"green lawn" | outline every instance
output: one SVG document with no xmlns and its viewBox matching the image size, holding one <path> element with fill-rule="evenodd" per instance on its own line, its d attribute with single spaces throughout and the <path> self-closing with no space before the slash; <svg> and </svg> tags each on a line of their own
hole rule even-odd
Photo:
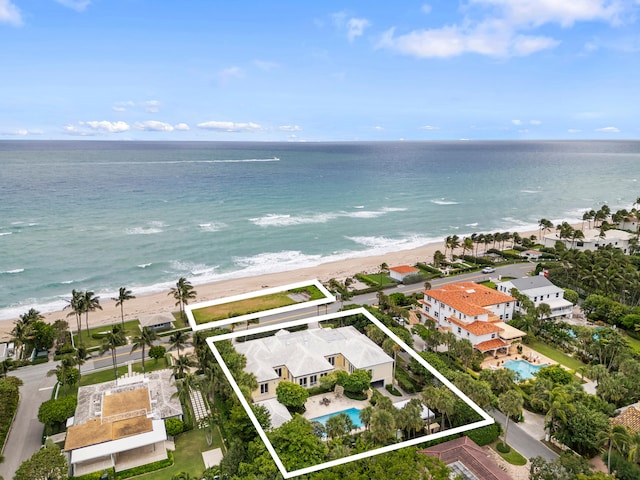
<svg viewBox="0 0 640 480">
<path fill-rule="evenodd" d="M 632 348 L 636 353 L 640 353 L 640 340 L 637 339 L 630 336 L 625 332 L 621 329 L 617 330 L 622 334 L 623 338 L 628 342 L 630 348 Z"/>
<path fill-rule="evenodd" d="M 293 299 L 290 295 L 295 293 L 299 293 L 303 290 L 307 292 L 310 296 L 309 301 L 325 297 L 317 287 L 311 285 L 301 289 L 297 289 L 274 293 L 216 305 L 200 308 L 192 311 L 196 323 L 199 324 L 240 316 L 251 314 L 300 303 L 303 303 Z"/>
<path fill-rule="evenodd" d="M 512 447 L 508 453 L 502 453 L 498 451 L 495 444 L 491 448 L 498 453 L 504 460 L 513 465 L 521 466 L 526 464 L 527 459 L 520 454 L 514 449 Z"/>
<path fill-rule="evenodd" d="M 201 452 L 220 447 L 222 443 L 220 436 L 217 433 L 214 437 L 212 446 L 207 446 L 204 430 L 195 429 L 184 433 L 178 436 L 176 440 L 176 449 L 174 453 L 174 465 L 165 469 L 153 472 L 136 477 L 137 479 L 171 480 L 174 475 L 181 472 L 185 472 L 190 474 L 192 478 L 200 478 L 199 476 L 205 469 L 204 463 L 202 457 Z"/>
<path fill-rule="evenodd" d="M 82 337 L 81 341 L 76 331 L 73 336 L 74 342 L 76 346 L 83 344 L 87 348 L 98 347 L 102 345 L 102 338 L 93 338 L 92 335 L 98 335 L 98 334 L 110 331 L 113 325 L 105 325 L 103 326 L 93 327 L 88 332 L 83 328 L 82 333 Z M 139 321 L 136 319 L 124 323 L 125 327 L 125 336 L 132 337 L 140 334 Z M 116 325 L 122 325 L 119 321 Z"/>
<path fill-rule="evenodd" d="M 579 368 L 584 367 L 584 363 L 557 350 L 551 346 L 536 340 L 531 340 L 525 344 L 537 352 L 551 359 L 568 368 L 577 372 Z"/>
</svg>

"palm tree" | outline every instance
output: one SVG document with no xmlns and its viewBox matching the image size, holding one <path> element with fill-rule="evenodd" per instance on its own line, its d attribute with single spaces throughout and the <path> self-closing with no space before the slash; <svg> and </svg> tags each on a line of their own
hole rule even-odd
<svg viewBox="0 0 640 480">
<path fill-rule="evenodd" d="M 630 442 L 630 438 L 624 426 L 620 425 L 615 425 L 606 430 L 604 430 L 597 432 L 597 438 L 601 445 L 608 448 L 608 462 L 607 466 L 609 474 L 611 474 L 611 455 L 614 448 L 620 453 Z"/>
<path fill-rule="evenodd" d="M 93 312 L 97 309 L 102 310 L 102 306 L 101 306 L 99 301 L 99 297 L 95 296 L 93 291 L 88 290 L 84 292 L 83 299 L 83 308 L 85 315 L 86 326 L 87 334 L 89 331 L 88 320 L 89 312 Z"/>
<path fill-rule="evenodd" d="M 190 335 L 188 331 L 182 330 L 176 330 L 169 338 L 169 343 L 170 349 L 176 348 L 178 351 L 178 355 L 180 356 L 182 348 L 187 345 Z"/>
<path fill-rule="evenodd" d="M 125 287 L 120 287 L 118 296 L 111 299 L 116 301 L 115 305 L 116 307 L 120 306 L 121 312 L 121 316 L 122 328 L 124 332 L 124 317 L 123 306 L 125 301 L 137 298 L 131 293 L 133 292 Z"/>
<path fill-rule="evenodd" d="M 147 327 L 144 327 L 142 330 L 140 335 L 136 336 L 132 339 L 132 346 L 131 353 L 132 353 L 139 348 L 141 348 L 142 358 L 142 364 L 143 376 L 145 373 L 145 351 L 146 347 L 152 347 L 154 342 L 157 338 L 156 331 Z"/>
<path fill-rule="evenodd" d="M 81 331 L 81 317 L 84 312 L 84 293 L 81 291 L 73 289 L 71 299 L 67 300 L 67 305 L 63 309 L 71 308 L 71 312 L 67 316 L 75 315 L 76 320 L 77 324 L 77 328 L 79 343 L 81 344 L 83 343 Z"/>
<path fill-rule="evenodd" d="M 103 337 L 102 344 L 100 350 L 100 355 L 103 355 L 109 349 L 111 353 L 114 371 L 114 378 L 117 383 L 117 365 L 116 348 L 125 344 L 126 340 L 123 333 L 119 327 L 113 327 L 112 330 Z"/>
<path fill-rule="evenodd" d="M 175 305 L 179 306 L 181 317 L 184 321 L 185 316 L 184 312 L 184 308 L 189 302 L 189 300 L 196 298 L 197 293 L 191 283 L 184 277 L 180 277 L 176 284 L 176 287 L 170 289 L 169 295 L 172 295 L 176 301 Z"/>
<path fill-rule="evenodd" d="M 539 229 L 540 233 L 539 238 L 544 241 L 544 235 L 543 237 L 544 232 L 549 231 L 553 227 L 553 223 L 549 220 L 545 218 L 539 220 Z"/>
<path fill-rule="evenodd" d="M 375 408 L 370 419 L 370 430 L 373 437 L 377 442 L 382 443 L 389 439 L 392 436 L 396 426 L 393 414 L 388 411 Z"/>
<path fill-rule="evenodd" d="M 505 429 L 504 443 L 508 445 L 507 437 L 510 418 L 520 415 L 524 403 L 522 395 L 516 390 L 511 389 L 500 395 L 498 399 L 498 404 L 500 409 L 507 419 Z"/>
<path fill-rule="evenodd" d="M 175 378 L 181 378 L 185 376 L 185 371 L 191 368 L 196 366 L 197 364 L 190 355 L 179 355 L 175 361 L 172 367 Z"/>
<path fill-rule="evenodd" d="M 63 389 L 66 395 L 67 391 L 68 381 L 68 377 L 71 372 L 71 369 L 75 367 L 76 363 L 73 357 L 66 355 L 62 357 L 60 362 L 55 369 L 49 370 L 46 375 L 49 376 L 56 375 L 59 383 L 61 383 Z"/>
<path fill-rule="evenodd" d="M 379 266 L 379 274 L 378 272 L 379 278 L 379 289 L 382 289 L 383 281 L 383 276 L 388 275 L 389 271 L 388 263 L 384 262 Z"/>
</svg>

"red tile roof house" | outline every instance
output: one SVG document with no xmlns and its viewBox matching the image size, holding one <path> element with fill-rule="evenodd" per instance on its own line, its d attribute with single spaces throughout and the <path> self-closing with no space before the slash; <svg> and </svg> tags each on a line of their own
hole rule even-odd
<svg viewBox="0 0 640 480">
<path fill-rule="evenodd" d="M 421 271 L 417 268 L 406 265 L 401 265 L 399 266 L 390 267 L 389 270 L 390 277 L 400 283 L 402 283 L 407 276 L 416 274 Z"/>
<path fill-rule="evenodd" d="M 511 476 L 504 471 L 474 442 L 469 438 L 465 436 L 453 440 L 430 447 L 418 452 L 439 459 L 449 467 L 454 475 L 461 475 L 463 479 L 492 480 L 514 480 Z"/>
<path fill-rule="evenodd" d="M 525 333 L 508 325 L 504 322 L 512 319 L 516 300 L 510 296 L 479 284 L 472 282 L 460 282 L 424 292 L 424 299 L 419 302 L 422 304 L 421 317 L 433 321 L 440 330 L 452 332 L 457 338 L 469 340 L 476 350 L 485 353 L 490 353 L 495 356 L 499 353 L 508 354 L 512 341 L 522 338 Z"/>
</svg>

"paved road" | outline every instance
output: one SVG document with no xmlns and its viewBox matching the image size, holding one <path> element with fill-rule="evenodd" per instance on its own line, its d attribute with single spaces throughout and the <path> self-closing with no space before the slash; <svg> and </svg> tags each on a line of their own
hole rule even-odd
<svg viewBox="0 0 640 480">
<path fill-rule="evenodd" d="M 507 443 L 527 459 L 539 456 L 548 461 L 552 461 L 558 458 L 558 454 L 553 451 L 540 441 L 544 436 L 543 426 L 538 424 L 537 419 L 530 415 L 529 418 L 525 417 L 525 422 L 521 424 L 510 421 L 509 424 Z M 506 425 L 506 417 L 499 411 L 493 410 L 488 412 L 499 422 L 504 426 Z"/>
<path fill-rule="evenodd" d="M 46 373 L 50 370 L 55 368 L 55 363 L 49 362 L 44 364 L 21 368 L 9 374 L 22 379 L 24 384 L 20 389 L 20 401 L 13 425 L 5 446 L 4 454 L 5 460 L 0 465 L 0 476 L 8 480 L 12 478 L 19 465 L 27 459 L 40 448 L 42 442 L 43 426 L 37 419 L 37 414 L 41 403 L 51 398 L 53 386 L 57 383 L 55 376 L 47 377 Z"/>
</svg>

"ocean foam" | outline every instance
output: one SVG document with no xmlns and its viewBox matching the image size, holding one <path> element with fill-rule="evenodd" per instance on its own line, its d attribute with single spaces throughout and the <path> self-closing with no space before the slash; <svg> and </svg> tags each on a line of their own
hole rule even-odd
<svg viewBox="0 0 640 480">
<path fill-rule="evenodd" d="M 4 271 L 0 271 L 0 274 L 15 274 L 19 273 L 24 272 L 24 268 L 19 268 L 17 269 L 8 270 Z"/>
<path fill-rule="evenodd" d="M 432 199 L 431 202 L 432 203 L 439 205 L 455 205 L 459 204 L 459 202 L 446 200 L 443 198 L 439 199 Z"/>
<path fill-rule="evenodd" d="M 0 236 L 3 236 L 10 235 L 14 232 L 0 232 Z"/>
<path fill-rule="evenodd" d="M 146 235 L 162 233 L 164 231 L 163 230 L 159 228 L 145 227 L 133 227 L 135 228 L 130 228 L 125 231 L 129 235 Z"/>
<path fill-rule="evenodd" d="M 225 228 L 226 228 L 227 225 L 223 223 L 203 223 L 198 225 L 202 232 L 217 232 Z"/>
<path fill-rule="evenodd" d="M 362 219 L 377 218 L 391 212 L 407 211 L 407 208 L 391 207 L 386 207 L 379 210 L 364 210 L 353 212 L 348 212 L 344 211 L 336 212 L 320 213 L 309 215 L 293 216 L 286 214 L 269 214 L 265 216 L 248 219 L 257 226 L 265 227 L 278 226 L 291 226 L 305 224 L 310 224 L 325 223 L 338 218 L 364 218 Z"/>
</svg>

